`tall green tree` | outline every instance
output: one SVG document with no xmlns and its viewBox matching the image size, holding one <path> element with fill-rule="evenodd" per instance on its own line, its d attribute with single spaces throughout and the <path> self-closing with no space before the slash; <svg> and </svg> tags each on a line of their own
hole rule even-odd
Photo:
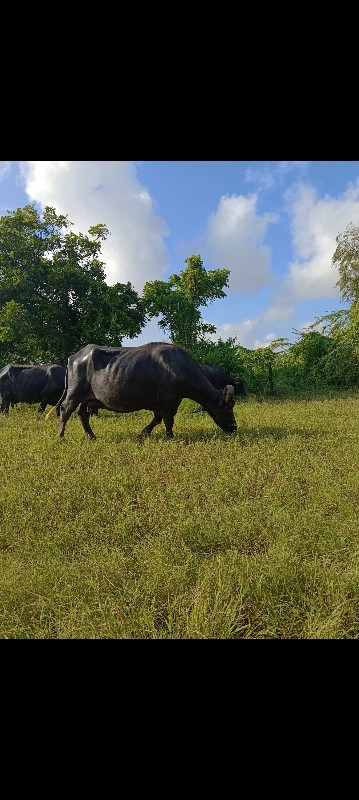
<svg viewBox="0 0 359 800">
<path fill-rule="evenodd" d="M 323 316 L 316 321 L 323 323 L 323 332 L 332 344 L 331 348 L 324 360 L 324 378 L 327 385 L 341 389 L 359 386 L 359 299 L 352 303 L 348 309 L 342 309 Z"/>
<path fill-rule="evenodd" d="M 102 244 L 109 232 L 105 225 L 99 224 L 90 228 L 87 235 L 69 232 L 71 223 L 65 215 L 57 215 L 54 208 L 46 207 L 42 216 L 33 205 L 28 205 L 0 218 L 0 363 L 9 360 L 66 362 L 68 356 L 90 342 L 120 346 L 124 336 L 137 336 L 145 322 L 145 312 L 142 302 L 130 283 L 111 286 L 106 285 L 104 266 L 100 258 Z"/>
<path fill-rule="evenodd" d="M 339 279 L 337 283 L 341 291 L 342 297 L 346 300 L 359 300 L 359 225 L 355 225 L 351 222 L 344 232 L 336 237 L 337 247 L 333 256 L 332 265 L 338 267 L 339 275 Z"/>
<path fill-rule="evenodd" d="M 236 337 L 225 340 L 220 338 L 215 342 L 207 338 L 201 338 L 194 346 L 191 350 L 191 355 L 198 364 L 203 364 L 210 363 L 221 367 L 233 377 L 241 377 L 241 373 L 238 368 L 237 348 Z"/>
<path fill-rule="evenodd" d="M 187 267 L 178 274 L 171 275 L 168 281 L 150 281 L 145 284 L 143 294 L 146 310 L 150 317 L 161 317 L 158 324 L 165 331 L 170 335 L 171 341 L 189 349 L 195 345 L 199 337 L 206 333 L 215 332 L 215 326 L 201 322 L 200 306 L 206 306 L 216 299 L 226 297 L 223 287 L 228 286 L 230 270 L 226 269 L 220 269 L 207 271 L 203 266 L 203 262 L 199 254 L 196 254 L 186 259 Z"/>
</svg>

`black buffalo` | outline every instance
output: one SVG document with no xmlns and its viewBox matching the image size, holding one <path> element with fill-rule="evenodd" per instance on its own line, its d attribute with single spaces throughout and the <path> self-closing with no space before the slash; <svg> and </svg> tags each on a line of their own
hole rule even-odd
<svg viewBox="0 0 359 800">
<path fill-rule="evenodd" d="M 57 402 L 63 391 L 65 380 L 65 368 L 57 364 L 27 365 L 8 364 L 0 370 L 0 411 L 6 416 L 8 415 L 9 407 L 18 403 L 39 403 L 38 413 L 42 413 L 48 404 L 52 405 Z"/>
<path fill-rule="evenodd" d="M 237 431 L 233 412 L 234 390 L 232 386 L 226 386 L 223 391 L 216 390 L 203 374 L 188 353 L 178 346 L 161 343 L 152 343 L 137 347 L 111 348 L 90 344 L 77 353 L 69 357 L 64 392 L 57 404 L 47 415 L 46 419 L 60 406 L 59 435 L 63 437 L 67 420 L 79 405 L 78 412 L 85 432 L 91 439 L 95 438 L 89 423 L 91 405 L 122 413 L 146 409 L 154 412 L 154 419 L 142 430 L 141 435 L 147 435 L 163 420 L 165 424 L 167 437 L 173 438 L 174 417 L 182 398 L 187 397 L 201 404 L 223 430 L 231 433 Z"/>
<path fill-rule="evenodd" d="M 214 387 L 219 390 L 223 390 L 225 386 L 230 385 L 234 387 L 234 395 L 246 395 L 245 387 L 242 379 L 238 377 L 234 379 L 219 366 L 214 364 L 202 364 L 198 367 Z M 201 408 L 196 409 L 194 413 L 197 413 L 205 410 L 202 406 Z"/>
</svg>

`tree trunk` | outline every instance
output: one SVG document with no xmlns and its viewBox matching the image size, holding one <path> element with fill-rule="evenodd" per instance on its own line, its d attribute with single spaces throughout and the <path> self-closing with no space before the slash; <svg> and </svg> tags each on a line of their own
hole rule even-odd
<svg viewBox="0 0 359 800">
<path fill-rule="evenodd" d="M 272 365 L 269 361 L 268 366 L 268 375 L 269 393 L 270 395 L 274 395 L 274 389 L 273 376 Z"/>
</svg>

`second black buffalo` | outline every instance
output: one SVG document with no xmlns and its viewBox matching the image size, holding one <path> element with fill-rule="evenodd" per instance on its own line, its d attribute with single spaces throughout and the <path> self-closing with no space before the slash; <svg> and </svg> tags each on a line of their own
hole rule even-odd
<svg viewBox="0 0 359 800">
<path fill-rule="evenodd" d="M 234 398 L 234 388 L 230 384 L 221 391 L 214 388 L 187 352 L 176 345 L 160 343 L 151 343 L 138 347 L 110 348 L 90 344 L 77 353 L 69 357 L 63 395 L 47 416 L 47 418 L 60 406 L 60 418 L 59 435 L 63 436 L 68 419 L 78 406 L 80 419 L 86 434 L 91 439 L 95 438 L 89 423 L 91 403 L 96 402 L 97 407 L 123 413 L 147 409 L 154 413 L 153 420 L 142 430 L 141 435 L 149 435 L 154 427 L 164 421 L 168 438 L 173 438 L 174 417 L 182 398 L 189 398 L 202 405 L 219 427 L 231 434 L 237 430 L 233 412 Z"/>
<path fill-rule="evenodd" d="M 39 403 L 38 413 L 42 413 L 48 404 L 53 405 L 59 398 L 63 392 L 65 379 L 65 368 L 57 364 L 26 365 L 8 364 L 0 370 L 0 410 L 7 417 L 10 405 L 15 405 L 19 403 Z"/>
<path fill-rule="evenodd" d="M 224 371 L 220 366 L 213 364 L 200 364 L 199 368 L 214 387 L 219 390 L 223 390 L 225 386 L 230 385 L 234 387 L 234 395 L 246 395 L 246 391 L 244 383 L 242 379 L 238 377 L 234 378 Z M 205 410 L 202 406 L 193 412 L 197 413 Z"/>
</svg>

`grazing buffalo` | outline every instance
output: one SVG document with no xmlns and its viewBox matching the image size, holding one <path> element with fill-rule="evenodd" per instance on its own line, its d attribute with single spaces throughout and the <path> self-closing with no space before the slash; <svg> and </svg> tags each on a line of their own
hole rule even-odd
<svg viewBox="0 0 359 800">
<path fill-rule="evenodd" d="M 214 387 L 219 390 L 223 390 L 225 386 L 230 385 L 234 387 L 234 395 L 245 395 L 246 392 L 244 384 L 241 378 L 233 378 L 220 367 L 214 364 L 203 364 L 198 367 Z M 206 410 L 201 406 L 192 413 L 196 413 Z"/>
<path fill-rule="evenodd" d="M 65 368 L 55 364 L 31 365 L 23 365 L 9 364 L 0 370 L 0 411 L 6 416 L 8 415 L 10 404 L 13 406 L 18 403 L 39 403 L 38 413 L 42 413 L 48 404 L 52 405 L 57 402 L 63 391 L 65 380 Z"/>
<path fill-rule="evenodd" d="M 46 420 L 60 406 L 59 435 L 63 437 L 67 420 L 80 404 L 79 415 L 86 434 L 91 439 L 95 438 L 89 423 L 90 407 L 95 403 L 98 407 L 122 413 L 147 409 L 154 413 L 153 420 L 142 430 L 141 435 L 149 435 L 155 426 L 164 421 L 168 438 L 173 438 L 173 428 L 174 418 L 181 400 L 185 397 L 192 399 L 203 406 L 220 428 L 229 433 L 236 432 L 236 424 L 233 412 L 234 398 L 234 387 L 229 385 L 222 391 L 216 390 L 203 374 L 188 353 L 178 346 L 161 343 L 152 343 L 137 347 L 110 348 L 90 344 L 77 353 L 69 357 L 64 392 L 57 404 L 47 415 Z"/>
</svg>

